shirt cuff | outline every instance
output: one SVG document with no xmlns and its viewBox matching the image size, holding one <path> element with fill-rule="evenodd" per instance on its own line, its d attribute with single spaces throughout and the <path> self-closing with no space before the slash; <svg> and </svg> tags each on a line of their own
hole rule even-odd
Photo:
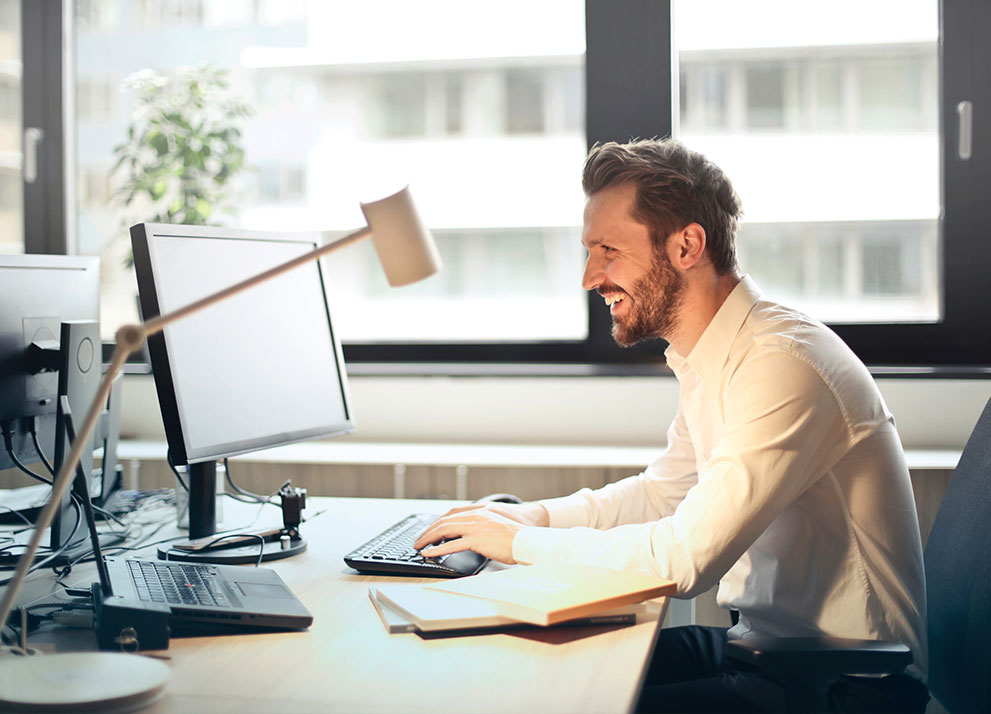
<svg viewBox="0 0 991 714">
<path fill-rule="evenodd" d="M 584 496 L 591 491 L 586 488 L 568 496 L 537 501 L 546 508 L 549 516 L 549 527 L 554 528 L 569 528 L 579 526 L 585 526 L 589 525 L 588 504 Z"/>
</svg>

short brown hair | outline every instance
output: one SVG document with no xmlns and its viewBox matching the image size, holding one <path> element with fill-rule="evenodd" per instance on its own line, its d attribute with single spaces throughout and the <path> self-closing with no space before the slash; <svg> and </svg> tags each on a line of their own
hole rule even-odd
<svg viewBox="0 0 991 714">
<path fill-rule="evenodd" d="M 669 235 L 694 222 L 702 226 L 706 233 L 706 249 L 717 272 L 723 274 L 738 269 L 735 240 L 742 208 L 740 200 L 727 177 L 720 168 L 700 154 L 689 149 L 674 139 L 633 140 L 628 143 L 606 142 L 593 147 L 585 160 L 582 184 L 587 196 L 609 187 L 632 182 L 637 188 L 632 218 L 648 226 L 656 246 L 661 247 Z"/>
</svg>

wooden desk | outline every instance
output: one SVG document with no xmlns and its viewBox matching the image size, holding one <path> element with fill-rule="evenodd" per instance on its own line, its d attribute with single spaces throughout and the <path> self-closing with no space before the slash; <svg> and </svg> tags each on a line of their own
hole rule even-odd
<svg viewBox="0 0 991 714">
<path fill-rule="evenodd" d="M 342 563 L 344 554 L 411 512 L 442 512 L 455 502 L 378 499 L 313 499 L 308 503 L 307 517 L 324 508 L 325 512 L 302 526 L 310 547 L 300 556 L 268 564 L 277 570 L 314 615 L 314 624 L 305 632 L 172 639 L 169 651 L 173 673 L 166 695 L 146 712 L 431 712 L 626 712 L 633 708 L 663 614 L 664 600 L 650 603 L 650 616 L 636 626 L 520 630 L 506 633 L 425 640 L 414 634 L 387 634 L 367 597 L 368 585 L 423 580 L 359 575 Z M 224 508 L 229 514 L 237 504 L 227 501 Z"/>
</svg>

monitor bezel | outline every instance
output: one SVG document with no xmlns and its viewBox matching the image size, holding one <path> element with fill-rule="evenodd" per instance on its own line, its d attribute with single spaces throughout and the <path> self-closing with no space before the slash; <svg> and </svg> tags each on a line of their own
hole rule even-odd
<svg viewBox="0 0 991 714">
<path fill-rule="evenodd" d="M 183 465 L 223 459 L 310 440 L 335 437 L 351 432 L 355 427 L 343 350 L 332 319 L 325 274 L 321 261 L 316 260 L 316 267 L 319 277 L 324 309 L 336 363 L 337 375 L 345 413 L 344 422 L 237 442 L 196 447 L 190 447 L 188 430 L 183 422 L 174 376 L 174 357 L 168 348 L 165 331 L 148 337 L 148 348 L 170 456 L 174 465 Z M 159 238 L 209 238 L 287 242 L 301 244 L 315 250 L 320 244 L 319 234 L 314 232 L 282 232 L 153 223 L 140 223 L 130 228 L 135 270 L 143 319 L 148 320 L 161 315 L 153 258 L 154 242 Z"/>
</svg>

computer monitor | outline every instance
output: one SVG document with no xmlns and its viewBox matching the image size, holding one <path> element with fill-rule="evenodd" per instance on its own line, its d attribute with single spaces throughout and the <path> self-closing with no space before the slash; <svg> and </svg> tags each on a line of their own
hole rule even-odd
<svg viewBox="0 0 991 714">
<path fill-rule="evenodd" d="M 46 255 L 0 255 L 0 425 L 4 433 L 4 443 L 0 449 L 0 470 L 13 469 L 18 461 L 44 476 L 48 476 L 41 456 L 58 466 L 58 456 L 66 451 L 64 430 L 60 429 L 59 394 L 69 393 L 74 409 L 85 409 L 95 393 L 101 365 L 99 334 L 100 288 L 99 261 L 97 257 Z M 51 525 L 51 547 L 58 549 L 66 545 L 75 523 L 67 494 Z M 84 473 L 92 474 L 93 449 L 84 449 L 82 461 Z M 90 491 L 97 499 L 105 496 L 102 487 L 93 483 Z M 63 335 L 73 335 L 74 345 L 63 344 Z M 35 446 L 36 439 L 43 455 Z"/>
<path fill-rule="evenodd" d="M 224 458 L 301 441 L 343 434 L 354 428 L 342 350 L 331 320 L 323 269 L 319 262 L 314 261 L 169 325 L 147 340 L 171 462 L 189 467 L 189 538 L 199 539 L 216 533 L 215 462 Z M 194 226 L 139 224 L 130 229 L 142 314 L 147 321 L 317 248 L 318 234 L 292 234 Z M 280 557 L 277 548 L 265 556 Z"/>
</svg>

